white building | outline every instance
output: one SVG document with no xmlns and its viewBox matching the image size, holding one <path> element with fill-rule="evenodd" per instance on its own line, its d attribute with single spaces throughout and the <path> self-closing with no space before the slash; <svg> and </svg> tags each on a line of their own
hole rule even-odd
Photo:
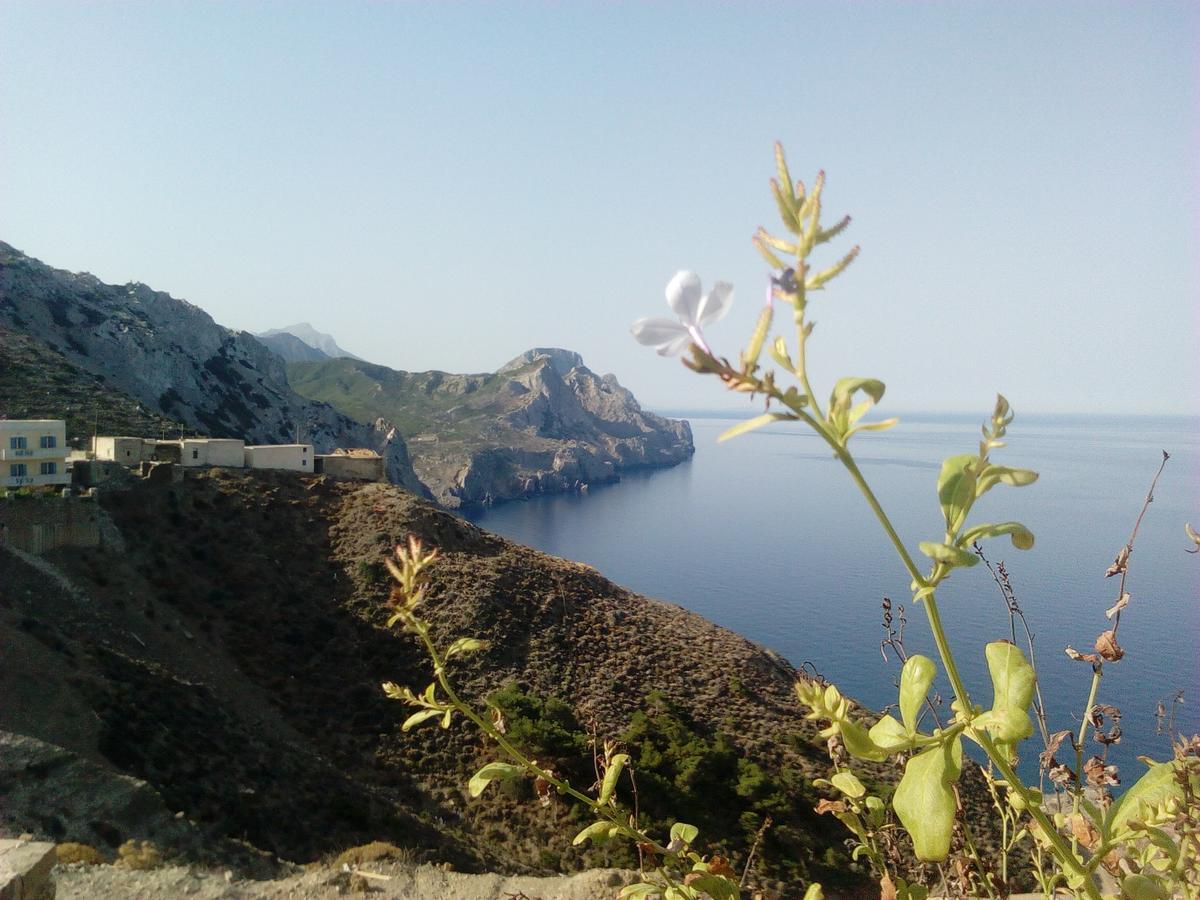
<svg viewBox="0 0 1200 900">
<path fill-rule="evenodd" d="M 265 469 L 278 469 L 312 473 L 315 469 L 313 444 L 290 444 L 288 445 L 268 445 L 248 446 L 244 447 L 244 463 L 246 468 Z"/>
<path fill-rule="evenodd" d="M 64 420 L 0 420 L 0 486 L 15 487 L 70 484 L 66 461 L 69 450 L 66 440 L 66 428 Z"/>
<path fill-rule="evenodd" d="M 245 443 L 239 439 L 195 438 L 178 441 L 180 448 L 180 464 L 185 467 L 206 466 L 215 466 L 241 468 L 245 463 Z"/>
<path fill-rule="evenodd" d="M 95 459 L 106 461 L 118 462 L 126 466 L 135 467 L 144 461 L 153 460 L 157 441 L 127 436 L 97 436 L 92 439 L 92 449 Z"/>
</svg>

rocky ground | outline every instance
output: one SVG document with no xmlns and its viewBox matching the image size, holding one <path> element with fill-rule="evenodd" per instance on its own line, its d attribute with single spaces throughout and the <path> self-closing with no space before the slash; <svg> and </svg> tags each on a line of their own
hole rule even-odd
<svg viewBox="0 0 1200 900">
<path fill-rule="evenodd" d="M 56 868 L 57 900 L 89 900 L 104 897 L 137 900 L 189 897 L 199 900 L 267 900 L 315 900 L 362 893 L 374 897 L 410 900 L 595 900 L 615 898 L 621 886 L 637 881 L 637 872 L 613 870 L 592 870 L 570 876 L 547 877 L 462 874 L 437 867 L 384 861 L 351 869 L 328 865 L 314 865 L 277 879 L 256 881 L 235 877 L 232 872 L 173 866 L 144 871 L 134 871 L 107 866 L 71 865 Z"/>
</svg>

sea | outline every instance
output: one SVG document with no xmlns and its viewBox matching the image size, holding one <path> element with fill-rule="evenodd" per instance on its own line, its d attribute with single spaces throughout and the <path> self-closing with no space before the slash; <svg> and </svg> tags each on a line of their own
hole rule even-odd
<svg viewBox="0 0 1200 900">
<path fill-rule="evenodd" d="M 882 604 L 887 597 L 906 652 L 936 657 L 924 610 L 909 601 L 909 577 L 855 485 L 819 439 L 796 424 L 775 425 L 719 444 L 716 437 L 741 419 L 729 413 L 663 411 L 690 420 L 697 450 L 693 459 L 676 467 L 627 473 L 615 484 L 499 505 L 470 516 L 488 530 L 557 556 L 587 563 L 621 586 L 692 610 L 783 655 L 795 666 L 817 672 L 869 708 L 880 709 L 894 703 L 900 662 L 884 641 Z M 1138 756 L 1160 760 L 1170 756 L 1171 734 L 1200 732 L 1200 554 L 1189 553 L 1185 522 L 1200 528 L 1200 418 L 1023 415 L 1010 426 L 1007 446 L 993 452 L 993 462 L 1037 470 L 1041 478 L 1028 487 L 997 486 L 977 504 L 970 522 L 1022 521 L 1037 536 L 1034 549 L 1019 551 L 1005 538 L 988 541 L 983 550 L 994 565 L 1003 562 L 1031 632 L 1049 731 L 1077 730 L 1087 705 L 1092 666 L 1068 658 L 1065 647 L 1091 653 L 1096 636 L 1111 625 L 1104 612 L 1116 601 L 1119 579 L 1104 574 L 1129 537 L 1165 450 L 1170 455 L 1138 532 L 1125 586 L 1131 597 L 1117 633 L 1125 658 L 1105 666 L 1096 702 L 1119 708 L 1122 739 L 1107 752 L 1127 786 L 1145 769 Z M 861 468 L 915 559 L 919 540 L 940 540 L 943 529 L 935 485 L 943 457 L 976 451 L 982 419 L 976 415 L 905 415 L 892 431 L 857 435 L 851 444 Z M 976 704 L 991 705 L 983 644 L 1013 637 L 1007 605 L 985 565 L 956 571 L 939 591 L 939 608 L 961 671 Z M 1022 747 L 1021 773 L 1034 780 L 1041 741 L 1036 735 Z M 942 673 L 935 685 L 949 707 L 950 690 Z M 1025 632 L 1018 621 L 1017 642 L 1025 647 Z M 1089 741 L 1088 756 L 1102 749 Z"/>
</svg>

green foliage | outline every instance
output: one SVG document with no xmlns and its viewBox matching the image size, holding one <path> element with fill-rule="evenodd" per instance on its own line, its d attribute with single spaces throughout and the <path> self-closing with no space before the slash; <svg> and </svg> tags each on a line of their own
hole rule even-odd
<svg viewBox="0 0 1200 900">
<path fill-rule="evenodd" d="M 563 762 L 572 761 L 577 765 L 582 758 L 590 754 L 588 737 L 569 706 L 557 697 L 541 697 L 522 691 L 516 683 L 510 683 L 488 697 L 488 704 L 500 710 L 506 722 L 506 734 L 511 741 L 537 758 Z"/>
</svg>

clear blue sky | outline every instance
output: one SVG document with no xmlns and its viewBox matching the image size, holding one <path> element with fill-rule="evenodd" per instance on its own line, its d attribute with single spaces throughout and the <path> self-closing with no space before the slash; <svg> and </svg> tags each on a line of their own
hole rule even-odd
<svg viewBox="0 0 1200 900">
<path fill-rule="evenodd" d="M 367 359 L 404 369 L 491 370 L 530 346 L 568 346 L 599 371 L 612 371 L 649 406 L 700 408 L 741 402 L 633 342 L 627 330 L 636 316 L 667 314 L 661 289 L 679 267 L 735 283 L 735 311 L 709 334 L 716 349 L 734 356 L 750 329 L 767 277 L 748 236 L 773 220 L 771 142 L 783 140 L 796 175 L 828 170 L 827 211 L 856 218 L 843 246 L 862 243 L 862 257 L 818 304 L 813 368 L 819 381 L 850 374 L 884 378 L 892 409 L 989 411 L 993 392 L 1004 389 L 1018 410 L 1198 411 L 1200 6 L 1192 2 L 735 3 L 68 3 L 0 2 L 0 238 L 57 267 L 90 271 L 110 282 L 138 280 L 194 302 L 227 326 L 258 331 L 306 319 Z"/>
</svg>

